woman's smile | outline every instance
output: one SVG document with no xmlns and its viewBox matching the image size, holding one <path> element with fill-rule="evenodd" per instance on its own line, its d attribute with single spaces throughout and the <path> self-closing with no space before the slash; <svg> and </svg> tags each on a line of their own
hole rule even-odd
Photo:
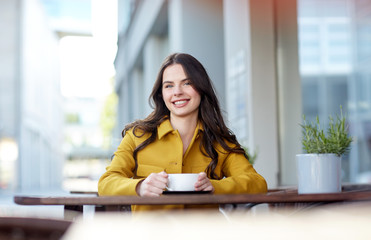
<svg viewBox="0 0 371 240">
<path fill-rule="evenodd" d="M 182 107 L 186 105 L 187 104 L 189 100 L 176 100 L 178 101 L 174 101 L 173 104 L 178 107 Z"/>
</svg>

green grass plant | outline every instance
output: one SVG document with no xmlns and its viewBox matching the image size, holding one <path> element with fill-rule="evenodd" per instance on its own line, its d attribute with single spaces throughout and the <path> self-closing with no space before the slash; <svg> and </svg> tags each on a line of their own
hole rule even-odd
<svg viewBox="0 0 371 240">
<path fill-rule="evenodd" d="M 342 113 L 342 109 L 340 106 L 341 112 L 340 116 L 337 115 L 335 120 L 330 114 L 329 119 L 329 125 L 326 132 L 324 130 L 321 126 L 318 115 L 315 122 L 308 123 L 305 118 L 305 114 L 303 117 L 304 122 L 301 126 L 303 135 L 302 136 L 302 142 L 303 148 L 306 153 L 321 154 L 332 153 L 340 156 L 346 153 L 350 150 L 350 145 L 352 141 L 352 137 L 348 136 L 348 126 L 346 123 L 346 119 Z"/>
</svg>

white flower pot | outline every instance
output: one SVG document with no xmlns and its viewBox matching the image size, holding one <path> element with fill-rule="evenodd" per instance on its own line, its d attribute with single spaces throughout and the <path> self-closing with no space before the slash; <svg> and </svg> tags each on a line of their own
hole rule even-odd
<svg viewBox="0 0 371 240">
<path fill-rule="evenodd" d="M 341 158 L 335 154 L 297 154 L 296 157 L 297 166 L 298 186 L 298 194 L 321 193 L 330 193 L 341 192 Z"/>
</svg>

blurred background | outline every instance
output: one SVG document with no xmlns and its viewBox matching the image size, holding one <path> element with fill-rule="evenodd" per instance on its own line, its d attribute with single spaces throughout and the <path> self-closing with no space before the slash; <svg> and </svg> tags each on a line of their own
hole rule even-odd
<svg viewBox="0 0 371 240">
<path fill-rule="evenodd" d="M 121 139 L 121 132 L 125 124 L 149 114 L 148 98 L 161 63 L 166 56 L 174 52 L 186 52 L 192 54 L 204 64 L 213 81 L 229 126 L 236 134 L 240 142 L 257 156 L 254 166 L 267 180 L 269 187 L 296 184 L 295 155 L 302 152 L 300 124 L 304 113 L 310 122 L 317 116 L 326 123 L 329 115 L 339 114 L 341 105 L 350 125 L 350 133 L 354 139 L 350 153 L 342 157 L 343 182 L 371 182 L 371 67 L 371 0 L 146 0 L 0 0 L 0 193 L 18 191 L 46 191 L 51 189 L 96 191 L 96 184 Z"/>
<path fill-rule="evenodd" d="M 32 0 L 16 1 L 0 1 L 0 29 L 1 33 L 0 48 L 0 93 L 0 191 L 32 191 L 56 189 L 72 190 L 77 189 L 96 189 L 96 181 L 103 172 L 112 153 L 111 144 L 111 133 L 114 122 L 117 98 L 113 91 L 115 71 L 113 63 L 117 48 L 117 1 L 79 0 Z"/>
</svg>

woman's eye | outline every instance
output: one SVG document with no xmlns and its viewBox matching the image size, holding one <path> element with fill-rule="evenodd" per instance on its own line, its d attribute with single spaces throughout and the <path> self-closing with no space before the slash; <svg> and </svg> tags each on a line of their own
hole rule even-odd
<svg viewBox="0 0 371 240">
<path fill-rule="evenodd" d="M 190 82 L 185 82 L 184 85 L 192 85 L 192 83 Z"/>
<path fill-rule="evenodd" d="M 164 85 L 164 88 L 171 88 L 173 86 L 169 84 L 168 85 Z"/>
</svg>

